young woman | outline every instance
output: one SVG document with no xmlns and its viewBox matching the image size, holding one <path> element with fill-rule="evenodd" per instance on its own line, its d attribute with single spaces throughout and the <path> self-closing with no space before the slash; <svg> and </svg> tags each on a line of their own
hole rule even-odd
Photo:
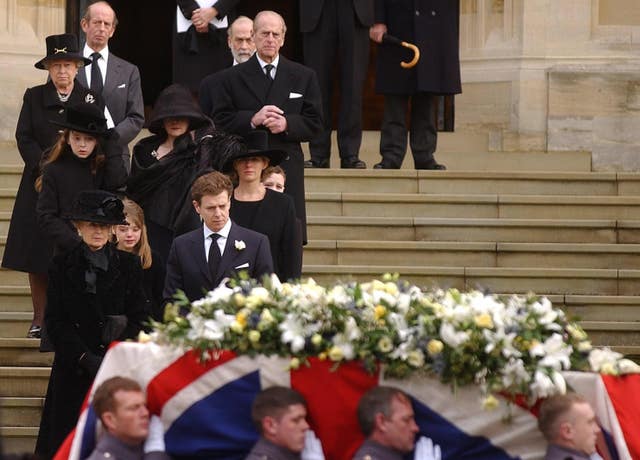
<svg viewBox="0 0 640 460">
<path fill-rule="evenodd" d="M 295 279 L 301 277 L 302 259 L 302 242 L 299 225 L 297 221 L 293 201 L 288 195 L 265 188 L 261 181 L 262 172 L 270 165 L 276 165 L 286 157 L 286 153 L 279 150 L 269 150 L 267 146 L 267 136 L 265 132 L 257 130 L 245 138 L 246 144 L 239 140 L 227 145 L 227 155 L 222 164 L 223 172 L 234 173 L 237 178 L 237 185 L 232 194 L 230 216 L 235 223 L 263 234 L 269 238 L 274 270 L 281 280 Z"/>
<path fill-rule="evenodd" d="M 164 285 L 165 267 L 153 253 L 148 241 L 143 209 L 132 200 L 125 198 L 123 202 L 127 225 L 117 225 L 113 227 L 113 241 L 119 250 L 137 255 L 140 259 L 143 270 L 143 286 L 147 302 L 147 308 L 151 313 L 153 318 L 158 321 L 163 321 L 163 300 L 162 293 Z"/>
<path fill-rule="evenodd" d="M 76 423 L 82 402 L 99 368 L 103 357 L 112 341 L 136 337 L 148 315 L 142 285 L 142 270 L 138 256 L 117 250 L 109 241 L 111 225 L 125 224 L 122 202 L 109 192 L 97 190 L 79 192 L 68 216 L 82 239 L 72 250 L 55 256 L 50 266 L 45 321 L 47 332 L 55 350 L 55 354 L 35 452 L 42 458 L 52 458 L 59 446 Z"/>
</svg>

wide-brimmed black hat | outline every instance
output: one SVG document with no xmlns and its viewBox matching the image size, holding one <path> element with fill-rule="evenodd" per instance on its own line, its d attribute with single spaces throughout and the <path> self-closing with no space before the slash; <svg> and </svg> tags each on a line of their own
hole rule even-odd
<svg viewBox="0 0 640 460">
<path fill-rule="evenodd" d="M 271 167 L 277 165 L 287 158 L 287 152 L 277 149 L 270 149 L 268 145 L 268 133 L 264 130 L 258 129 L 250 132 L 242 138 L 236 138 L 239 139 L 238 145 L 232 147 L 223 152 L 218 163 L 222 172 L 230 172 L 233 168 L 233 163 L 239 159 L 258 156 L 267 158 Z"/>
<path fill-rule="evenodd" d="M 103 137 L 108 133 L 107 122 L 102 111 L 96 103 L 84 102 L 74 106 L 67 107 L 64 113 L 64 117 L 62 121 L 48 120 L 53 124 L 60 127 L 92 135 L 98 137 Z"/>
<path fill-rule="evenodd" d="M 46 44 L 47 52 L 46 56 L 34 64 L 35 67 L 39 69 L 46 69 L 45 63 L 55 60 L 73 60 L 78 61 L 83 65 L 88 65 L 92 63 L 90 59 L 83 57 L 79 50 L 77 37 L 73 34 L 60 34 L 46 37 Z"/>
<path fill-rule="evenodd" d="M 189 131 L 193 130 L 206 126 L 209 122 L 208 118 L 203 114 L 189 90 L 184 86 L 180 84 L 172 84 L 163 90 L 159 95 L 154 106 L 153 115 L 149 124 L 148 128 L 152 133 L 157 134 L 164 133 L 163 120 L 169 118 L 184 118 L 189 120 Z"/>
<path fill-rule="evenodd" d="M 115 195 L 109 192 L 101 190 L 88 190 L 79 192 L 73 204 L 71 212 L 65 217 L 70 220 L 79 221 L 94 222 L 109 225 L 128 225 L 125 218 L 122 201 Z"/>
</svg>

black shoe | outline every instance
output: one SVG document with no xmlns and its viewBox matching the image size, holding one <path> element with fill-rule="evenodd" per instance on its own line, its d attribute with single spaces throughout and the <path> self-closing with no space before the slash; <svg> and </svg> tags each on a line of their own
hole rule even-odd
<svg viewBox="0 0 640 460">
<path fill-rule="evenodd" d="M 366 169 L 366 163 L 363 161 L 357 158 L 354 158 L 343 161 L 341 161 L 341 168 L 344 169 Z"/>
<path fill-rule="evenodd" d="M 27 336 L 27 338 L 38 339 L 42 338 L 41 337 L 41 326 L 33 325 L 32 325 L 29 330 Z"/>
<path fill-rule="evenodd" d="M 322 160 L 316 160 L 310 159 L 312 160 L 308 160 L 304 161 L 304 168 L 329 168 L 330 166 L 329 161 L 328 159 Z"/>
<path fill-rule="evenodd" d="M 373 169 L 400 169 L 397 167 L 395 167 L 383 162 L 382 162 L 375 164 L 373 167 Z"/>
<path fill-rule="evenodd" d="M 424 165 L 416 166 L 415 170 L 416 169 L 423 170 L 445 170 L 447 169 L 445 165 L 437 163 L 434 159 L 433 161 L 428 163 Z"/>
</svg>

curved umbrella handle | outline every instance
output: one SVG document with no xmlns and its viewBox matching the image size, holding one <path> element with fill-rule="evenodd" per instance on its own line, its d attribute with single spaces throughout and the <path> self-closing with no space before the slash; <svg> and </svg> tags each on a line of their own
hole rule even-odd
<svg viewBox="0 0 640 460">
<path fill-rule="evenodd" d="M 420 59 L 420 51 L 418 47 L 414 44 L 403 41 L 392 35 L 384 34 L 382 38 L 383 42 L 405 47 L 409 49 L 414 53 L 413 57 L 410 61 L 406 62 L 403 61 L 400 63 L 401 67 L 408 69 L 414 67 Z"/>
</svg>

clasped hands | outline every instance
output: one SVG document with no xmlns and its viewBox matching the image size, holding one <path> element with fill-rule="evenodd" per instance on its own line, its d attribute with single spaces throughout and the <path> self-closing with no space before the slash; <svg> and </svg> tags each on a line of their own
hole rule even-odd
<svg viewBox="0 0 640 460">
<path fill-rule="evenodd" d="M 258 112 L 254 114 L 251 120 L 251 124 L 256 127 L 261 126 L 265 126 L 272 134 L 278 134 L 286 131 L 288 126 L 287 121 L 284 115 L 284 111 L 274 105 L 264 105 Z"/>
<path fill-rule="evenodd" d="M 191 16 L 191 20 L 197 32 L 204 33 L 208 32 L 208 23 L 212 20 L 217 16 L 218 12 L 216 8 L 211 7 L 209 8 L 198 8 L 193 11 Z"/>
</svg>

